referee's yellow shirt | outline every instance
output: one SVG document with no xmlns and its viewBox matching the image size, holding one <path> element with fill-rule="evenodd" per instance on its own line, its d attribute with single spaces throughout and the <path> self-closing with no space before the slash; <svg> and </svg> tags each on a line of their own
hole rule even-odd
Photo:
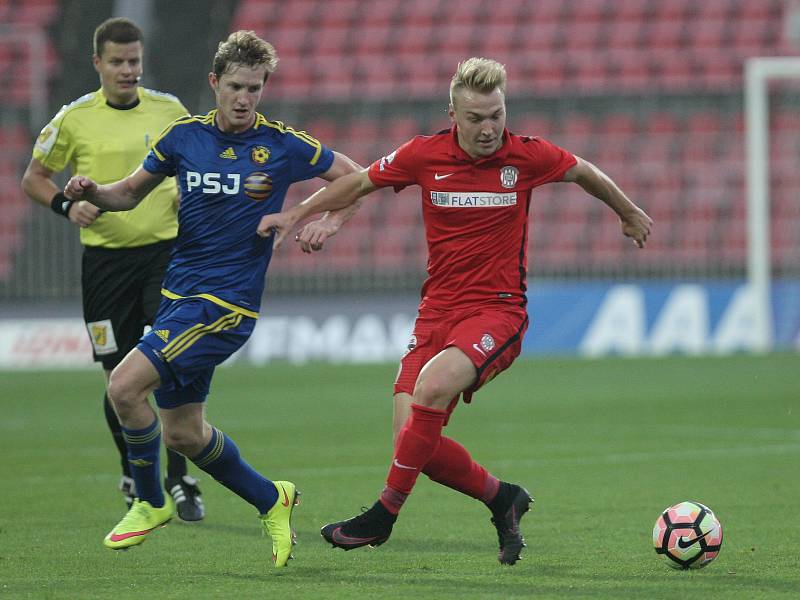
<svg viewBox="0 0 800 600">
<path fill-rule="evenodd" d="M 176 119 L 187 115 L 188 111 L 175 96 L 139 87 L 138 91 L 139 103 L 129 110 L 109 107 L 101 90 L 87 94 L 61 109 L 41 132 L 34 147 L 32 156 L 53 172 L 59 172 L 69 166 L 73 175 L 84 175 L 101 184 L 109 183 L 122 179 L 137 169 L 164 128 Z M 112 248 L 125 248 L 141 246 L 175 238 L 177 234 L 177 205 L 178 189 L 173 178 L 167 178 L 157 187 L 133 210 L 121 212 L 104 212 L 90 227 L 79 230 L 82 245 Z"/>
</svg>

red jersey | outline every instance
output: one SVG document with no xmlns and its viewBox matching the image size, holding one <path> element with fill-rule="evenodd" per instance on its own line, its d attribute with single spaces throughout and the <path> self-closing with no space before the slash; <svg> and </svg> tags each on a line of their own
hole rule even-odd
<svg viewBox="0 0 800 600">
<path fill-rule="evenodd" d="M 543 184 L 562 180 L 566 171 L 577 163 L 571 153 L 537 137 L 513 135 L 504 130 L 502 147 L 488 157 L 474 160 L 459 146 L 455 126 L 450 131 L 431 136 L 417 136 L 370 166 L 368 174 L 373 184 L 379 187 L 393 186 L 396 192 L 409 185 L 418 184 L 422 189 L 422 206 L 429 256 L 427 266 L 428 277 L 423 285 L 421 307 L 440 308 L 490 301 L 508 301 L 524 306 L 526 302 L 528 216 L 532 189 Z"/>
</svg>

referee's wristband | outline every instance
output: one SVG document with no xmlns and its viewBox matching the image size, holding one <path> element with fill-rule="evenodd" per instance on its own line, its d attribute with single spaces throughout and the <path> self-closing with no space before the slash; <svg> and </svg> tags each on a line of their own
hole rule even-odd
<svg viewBox="0 0 800 600">
<path fill-rule="evenodd" d="M 74 201 L 67 198 L 63 192 L 58 192 L 53 197 L 50 204 L 52 211 L 67 218 L 68 218 L 69 209 L 73 205 Z"/>
</svg>

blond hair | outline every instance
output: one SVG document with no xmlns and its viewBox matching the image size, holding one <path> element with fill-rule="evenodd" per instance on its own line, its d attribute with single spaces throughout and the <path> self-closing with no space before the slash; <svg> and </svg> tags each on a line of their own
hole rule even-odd
<svg viewBox="0 0 800 600">
<path fill-rule="evenodd" d="M 270 43 L 260 38 L 252 31 L 239 30 L 230 34 L 226 41 L 220 42 L 212 64 L 212 70 L 218 78 L 228 71 L 233 63 L 253 67 L 265 65 L 266 69 L 264 80 L 265 82 L 270 74 L 275 71 L 278 61 L 276 50 Z"/>
<path fill-rule="evenodd" d="M 507 75 L 504 65 L 494 60 L 481 57 L 473 57 L 459 63 L 450 83 L 450 103 L 454 104 L 454 94 L 457 90 L 466 89 L 486 94 L 490 93 L 495 89 L 499 89 L 505 96 Z"/>
</svg>

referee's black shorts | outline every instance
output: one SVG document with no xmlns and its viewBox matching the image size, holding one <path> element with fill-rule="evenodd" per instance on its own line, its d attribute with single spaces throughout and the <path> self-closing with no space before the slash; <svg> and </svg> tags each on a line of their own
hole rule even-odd
<svg viewBox="0 0 800 600">
<path fill-rule="evenodd" d="M 132 248 L 111 249 L 99 247 L 85 247 L 82 260 L 82 290 L 84 319 L 92 343 L 94 360 L 101 363 L 106 370 L 112 370 L 139 341 L 145 325 L 151 326 L 161 300 L 161 288 L 174 240 L 168 240 L 149 245 Z"/>
</svg>

